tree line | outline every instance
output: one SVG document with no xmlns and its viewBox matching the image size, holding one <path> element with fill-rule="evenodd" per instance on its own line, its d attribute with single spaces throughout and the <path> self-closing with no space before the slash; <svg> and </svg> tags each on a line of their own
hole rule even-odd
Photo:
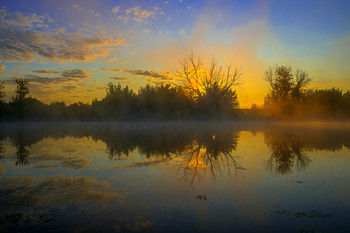
<svg viewBox="0 0 350 233">
<path fill-rule="evenodd" d="M 250 114 L 258 117 L 288 119 L 318 119 L 329 120 L 333 119 L 342 120 L 349 119 L 350 115 L 350 91 L 344 92 L 339 88 L 334 87 L 327 89 L 308 89 L 307 86 L 310 83 L 311 79 L 306 71 L 298 70 L 293 70 L 292 67 L 280 65 L 276 65 L 276 66 L 268 68 L 265 73 L 264 78 L 269 84 L 269 91 L 264 100 L 264 106 L 260 108 L 256 106 L 252 106 Z"/>
<path fill-rule="evenodd" d="M 46 104 L 35 98 L 29 97 L 28 79 L 15 79 L 17 86 L 14 94 L 9 101 L 5 101 L 4 82 L 0 82 L 0 117 L 2 121 L 21 120 L 148 120 L 197 120 L 220 119 L 350 119 L 350 91 L 344 92 L 340 88 L 322 89 L 306 89 L 311 79 L 305 71 L 295 70 L 288 66 L 278 65 L 268 68 L 263 76 L 269 85 L 269 90 L 262 106 L 253 105 L 249 110 L 240 110 L 238 97 L 235 88 L 239 83 L 242 74 L 241 69 L 229 67 L 225 69 L 214 60 L 207 68 L 201 61 L 191 54 L 181 62 L 181 69 L 177 72 L 178 80 L 183 82 L 179 84 L 165 84 L 153 86 L 149 85 L 140 87 L 136 92 L 127 86 L 123 87 L 119 84 L 108 83 L 105 96 L 102 100 L 95 99 L 90 103 L 77 102 L 69 105 L 58 101 Z"/>
</svg>

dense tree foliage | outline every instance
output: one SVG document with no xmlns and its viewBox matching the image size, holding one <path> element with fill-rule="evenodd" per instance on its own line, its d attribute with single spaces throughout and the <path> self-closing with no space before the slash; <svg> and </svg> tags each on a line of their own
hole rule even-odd
<svg viewBox="0 0 350 233">
<path fill-rule="evenodd" d="M 194 101 L 186 92 L 183 87 L 167 84 L 168 85 L 152 86 L 148 85 L 141 87 L 136 93 L 127 86 L 123 87 L 120 84 L 116 85 L 112 83 L 108 84 L 105 97 L 100 100 L 95 98 L 91 104 L 79 102 L 67 105 L 63 102 L 54 102 L 47 105 L 32 97 L 26 97 L 29 93 L 28 82 L 22 82 L 20 79 L 17 83 L 16 96 L 12 97 L 9 103 L 4 103 L 4 114 L 1 115 L 2 120 L 99 120 L 180 120 L 188 119 L 192 120 L 205 118 L 202 115 L 206 108 L 203 104 L 204 99 L 200 101 Z M 228 113 L 232 109 L 227 109 Z"/>
<path fill-rule="evenodd" d="M 349 91 L 345 93 L 341 90 L 337 88 L 323 89 L 308 89 L 306 88 L 311 79 L 305 71 L 299 70 L 293 71 L 292 67 L 277 65 L 266 70 L 264 78 L 268 83 L 270 87 L 268 94 L 265 98 L 264 108 L 258 109 L 256 105 L 251 107 L 250 114 L 258 116 L 271 117 L 285 119 L 340 119 L 348 119 L 350 116 L 350 104 Z"/>
<path fill-rule="evenodd" d="M 292 68 L 287 66 L 278 66 L 268 68 L 265 73 L 265 80 L 269 83 L 270 89 L 268 94 L 265 98 L 265 108 L 270 111 L 275 115 L 283 116 L 288 115 L 293 111 L 294 107 L 302 103 L 305 99 L 305 94 L 303 89 L 311 80 L 306 72 L 297 69 L 294 73 Z"/>
</svg>

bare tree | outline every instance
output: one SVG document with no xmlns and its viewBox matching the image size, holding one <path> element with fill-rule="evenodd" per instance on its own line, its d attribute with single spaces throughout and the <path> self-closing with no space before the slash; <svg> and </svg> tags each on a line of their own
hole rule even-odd
<svg viewBox="0 0 350 233">
<path fill-rule="evenodd" d="M 177 76 L 181 79 L 181 85 L 193 99 L 197 100 L 204 99 L 206 103 L 206 105 L 211 106 L 211 110 L 216 110 L 218 106 L 227 106 L 234 108 L 238 106 L 238 100 L 236 92 L 232 88 L 239 84 L 239 79 L 242 75 L 241 71 L 238 67 L 233 68 L 229 66 L 225 69 L 221 66 L 218 65 L 215 59 L 213 59 L 209 67 L 204 65 L 200 58 L 195 58 L 192 52 L 189 56 L 184 58 L 181 63 L 181 69 L 177 72 Z"/>
<path fill-rule="evenodd" d="M 189 56 L 184 58 L 181 62 L 181 70 L 177 72 L 177 76 L 182 80 L 182 85 L 196 96 L 203 95 L 207 93 L 210 88 L 217 87 L 219 92 L 224 92 L 229 90 L 233 88 L 233 86 L 238 85 L 238 79 L 242 76 L 241 70 L 236 67 L 233 69 L 229 65 L 225 71 L 223 67 L 218 65 L 215 59 L 213 59 L 209 67 L 206 67 L 203 63 L 200 58 L 196 59 L 193 54 L 193 51 Z"/>
</svg>

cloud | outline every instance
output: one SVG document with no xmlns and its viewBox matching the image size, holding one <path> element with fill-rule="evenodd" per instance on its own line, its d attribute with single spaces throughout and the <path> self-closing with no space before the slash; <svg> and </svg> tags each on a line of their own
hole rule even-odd
<svg viewBox="0 0 350 233">
<path fill-rule="evenodd" d="M 61 72 L 53 70 L 49 70 L 44 69 L 40 70 L 36 70 L 32 72 L 34 72 L 42 74 L 60 74 L 60 76 L 58 77 L 45 77 L 38 75 L 34 74 L 28 74 L 24 76 L 29 79 L 30 83 L 47 84 L 53 83 L 60 84 L 58 83 L 77 82 L 81 82 L 81 81 L 89 78 L 90 74 L 86 71 L 83 69 L 72 69 L 68 70 L 68 69 Z M 12 79 L 8 81 L 13 81 Z"/>
<path fill-rule="evenodd" d="M 179 36 L 180 34 L 181 36 L 186 34 L 184 30 L 184 29 L 183 29 L 178 32 Z"/>
<path fill-rule="evenodd" d="M 143 70 L 125 70 L 122 72 L 126 72 L 132 74 L 132 75 L 137 77 L 141 76 L 148 77 L 159 78 L 163 78 L 168 79 L 171 74 L 170 72 L 158 72 L 151 70 L 141 71 Z"/>
<path fill-rule="evenodd" d="M 120 81 L 129 81 L 132 79 L 125 77 L 109 77 L 109 79 L 112 79 Z"/>
<path fill-rule="evenodd" d="M 88 12 L 87 10 L 88 14 L 90 14 L 95 16 L 99 16 L 100 14 L 101 13 L 97 13 L 93 10 L 89 10 Z"/>
<path fill-rule="evenodd" d="M 57 74 L 62 72 L 56 70 L 52 70 L 40 69 L 42 70 L 37 70 L 31 71 L 35 73 L 46 74 Z"/>
<path fill-rule="evenodd" d="M 64 78 L 71 81 L 80 81 L 89 78 L 89 73 L 87 72 L 83 69 L 73 69 L 71 70 L 64 70 L 62 73 L 62 78 Z"/>
<path fill-rule="evenodd" d="M 78 87 L 73 85 L 64 85 L 66 86 L 62 86 L 62 89 L 66 91 L 69 91 L 78 89 Z"/>
<path fill-rule="evenodd" d="M 108 57 L 111 51 L 115 49 L 116 47 L 124 45 L 125 39 L 121 36 L 115 39 L 108 38 L 98 35 L 90 36 L 77 33 L 63 33 L 47 31 L 36 31 L 0 24 L 0 61 L 13 62 L 29 62 L 38 60 L 44 62 L 48 60 L 61 63 L 66 62 L 86 62 L 101 57 Z"/>
<path fill-rule="evenodd" d="M 159 72 L 151 70 L 130 70 L 112 69 L 100 68 L 100 69 L 114 73 L 121 72 L 128 73 L 134 76 L 135 77 L 143 77 L 146 81 L 156 85 L 160 85 L 168 83 L 170 83 L 174 78 L 173 74 L 169 72 Z M 132 79 L 125 77 L 111 77 L 108 79 L 114 79 L 120 81 L 128 81 L 132 80 Z"/>
<path fill-rule="evenodd" d="M 117 6 L 113 8 L 112 11 L 114 13 L 118 13 L 118 12 L 120 8 L 120 6 Z"/>
<path fill-rule="evenodd" d="M 117 57 L 113 57 L 115 58 L 108 59 L 107 62 L 110 63 L 118 61 L 120 59 Z"/>
<path fill-rule="evenodd" d="M 142 22 L 150 17 L 155 15 L 155 12 L 153 11 L 143 10 L 138 7 L 132 7 L 134 8 L 129 8 L 125 10 L 127 17 L 132 17 L 132 21 L 133 20 L 137 22 Z M 119 18 L 122 19 L 126 19 L 123 17 Z"/>
<path fill-rule="evenodd" d="M 43 22 L 44 17 L 36 15 L 35 13 L 27 15 L 26 16 L 21 13 L 18 12 L 10 13 L 7 12 L 6 8 L 2 8 L 0 11 L 0 19 L 3 25 L 4 24 L 25 27 L 34 27 L 32 26 L 41 27 L 46 26 L 48 25 L 44 25 L 44 20 Z"/>
<path fill-rule="evenodd" d="M 46 84 L 55 83 L 62 83 L 67 81 L 59 77 L 45 77 L 38 75 L 33 75 L 29 74 L 24 76 L 30 80 L 30 83 Z M 13 81 L 12 79 L 8 81 Z"/>
<path fill-rule="evenodd" d="M 6 66 L 5 65 L 1 65 L 3 66 L 0 66 L 0 73 L 4 72 Z"/>
<path fill-rule="evenodd" d="M 123 70 L 119 69 L 114 69 L 100 68 L 102 70 L 114 73 L 123 72 Z"/>
</svg>

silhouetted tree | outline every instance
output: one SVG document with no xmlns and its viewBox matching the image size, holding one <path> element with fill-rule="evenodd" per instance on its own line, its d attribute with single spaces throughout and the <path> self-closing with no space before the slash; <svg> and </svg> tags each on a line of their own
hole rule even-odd
<svg viewBox="0 0 350 233">
<path fill-rule="evenodd" d="M 67 108 L 68 118 L 76 120 L 89 120 L 92 114 L 91 113 L 91 105 L 90 105 L 87 103 L 83 103 L 79 101 L 68 106 Z"/>
<path fill-rule="evenodd" d="M 293 74 L 293 69 L 290 67 L 281 65 L 277 65 L 274 67 L 268 67 L 265 73 L 264 78 L 270 85 L 270 89 L 268 94 L 265 98 L 265 107 L 274 115 L 280 116 L 284 116 L 292 114 L 295 106 L 301 103 L 304 99 L 304 93 L 302 88 L 306 86 L 311 80 L 306 72 L 300 70 L 296 70 Z"/>
<path fill-rule="evenodd" d="M 347 91 L 347 92 L 343 94 L 343 101 L 342 99 L 343 106 L 342 106 L 344 111 L 344 115 L 345 113 L 347 117 L 350 117 L 350 91 Z"/>
<path fill-rule="evenodd" d="M 191 110 L 191 104 L 190 100 L 185 93 L 181 87 L 174 87 L 169 84 L 165 84 L 167 85 L 153 86 L 147 85 L 139 89 L 138 96 L 138 107 L 141 115 L 145 117 L 159 118 L 164 119 L 168 119 L 180 117 L 186 117 Z"/>
<path fill-rule="evenodd" d="M 346 118 L 350 116 L 350 112 L 349 110 L 350 104 L 348 98 L 349 98 L 345 92 L 344 96 L 341 89 L 334 87 L 330 89 L 314 89 L 306 91 L 306 102 L 305 111 L 309 117 L 316 118 L 334 119 L 339 118 Z"/>
<path fill-rule="evenodd" d="M 202 108 L 208 113 L 213 113 L 224 109 L 227 110 L 232 110 L 238 107 L 239 104 L 236 91 L 232 88 L 238 84 L 238 80 L 242 74 L 240 70 L 241 69 L 228 67 L 225 72 L 222 66 L 218 65 L 215 59 L 214 59 L 209 67 L 206 67 L 199 58 L 195 59 L 193 53 L 192 53 L 181 62 L 181 69 L 178 73 L 178 75 L 182 81 L 182 86 L 187 92 L 199 105 Z"/>
<path fill-rule="evenodd" d="M 92 104 L 94 110 L 98 110 L 101 112 L 99 113 L 95 111 L 95 114 L 103 114 L 105 117 L 115 119 L 121 119 L 125 118 L 130 117 L 135 109 L 136 99 L 136 93 L 127 86 L 122 88 L 120 84 L 116 85 L 112 83 L 109 83 L 106 92 L 106 96 L 100 101 L 94 100 Z"/>
<path fill-rule="evenodd" d="M 49 113 L 52 119 L 65 119 L 66 117 L 66 111 L 67 107 L 64 101 L 60 102 L 55 101 L 50 104 L 49 105 Z"/>
<path fill-rule="evenodd" d="M 13 105 L 17 108 L 18 114 L 19 117 L 23 117 L 26 106 L 28 103 L 26 97 L 29 93 L 29 89 L 28 86 L 29 80 L 27 79 L 16 79 L 15 81 L 17 85 L 15 92 L 17 94 L 11 98 L 12 100 L 12 105 Z"/>
<path fill-rule="evenodd" d="M 6 94 L 4 90 L 5 86 L 5 81 L 0 81 L 0 104 L 4 104 L 5 100 L 4 102 L 4 96 L 5 98 Z"/>
<path fill-rule="evenodd" d="M 4 84 L 6 83 L 4 81 L 0 81 L 0 117 L 3 117 L 5 114 L 5 108 L 6 106 L 4 98 L 6 94 L 4 90 L 5 86 Z"/>
<path fill-rule="evenodd" d="M 19 101 L 19 102 L 24 100 L 26 96 L 27 95 L 29 94 L 29 90 L 28 86 L 29 80 L 27 79 L 16 79 L 15 81 L 17 85 L 17 88 L 15 92 L 16 94 L 14 98 L 15 101 Z"/>
</svg>

